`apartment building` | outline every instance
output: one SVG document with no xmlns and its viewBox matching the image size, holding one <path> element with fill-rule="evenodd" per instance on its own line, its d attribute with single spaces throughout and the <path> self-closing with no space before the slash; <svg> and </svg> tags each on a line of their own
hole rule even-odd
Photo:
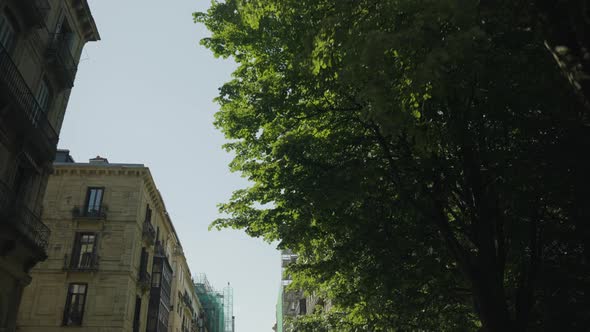
<svg viewBox="0 0 590 332">
<path fill-rule="evenodd" d="M 203 328 L 204 313 L 203 308 L 194 290 L 192 275 L 188 265 L 181 246 L 174 247 L 172 262 L 175 278 L 172 287 L 172 295 L 173 310 L 170 316 L 170 332 L 205 332 L 198 327 Z"/>
<path fill-rule="evenodd" d="M 107 159 L 98 157 L 86 163 L 76 163 L 66 150 L 58 152 L 53 173 L 50 177 L 44 201 L 43 220 L 52 232 L 47 251 L 48 258 L 32 270 L 32 283 L 24 292 L 17 322 L 18 330 L 25 332 L 33 331 L 144 332 L 189 331 L 199 310 L 199 302 L 194 292 L 186 292 L 186 280 L 190 280 L 190 274 L 181 245 L 162 198 L 147 167 L 141 164 L 123 164 L 109 163 Z M 182 294 L 180 300 L 176 299 L 176 293 Z M 177 319 L 176 310 L 183 313 Z"/>
<path fill-rule="evenodd" d="M 273 330 L 279 332 L 285 331 L 290 320 L 300 316 L 313 314 L 316 307 L 322 307 L 323 312 L 331 310 L 331 301 L 322 299 L 315 294 L 306 294 L 302 289 L 292 289 L 290 286 L 292 282 L 292 278 L 287 269 L 292 264 L 297 264 L 298 255 L 289 250 L 281 250 L 281 263 L 282 277 L 276 309 L 276 322 Z"/>
<path fill-rule="evenodd" d="M 46 252 L 49 230 L 40 220 L 42 202 L 70 92 L 73 86 L 78 64 L 84 45 L 90 41 L 96 41 L 100 38 L 86 0 L 0 0 L 0 285 L 0 331 L 14 331 L 17 311 L 23 289 L 30 281 L 29 270 L 48 256 Z"/>
</svg>

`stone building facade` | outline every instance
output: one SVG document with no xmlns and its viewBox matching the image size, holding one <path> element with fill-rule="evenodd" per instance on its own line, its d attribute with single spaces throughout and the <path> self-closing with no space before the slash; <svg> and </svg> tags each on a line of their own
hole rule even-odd
<svg viewBox="0 0 590 332">
<path fill-rule="evenodd" d="M 203 315 L 203 309 L 195 293 L 192 275 L 183 252 L 182 247 L 178 246 L 173 252 L 172 264 L 173 266 L 175 279 L 173 283 L 172 292 L 172 296 L 173 310 L 170 316 L 170 332 L 204 332 Z"/>
<path fill-rule="evenodd" d="M 0 286 L 0 331 L 14 331 L 17 311 L 23 289 L 30 281 L 29 270 L 47 256 L 46 249 L 49 231 L 39 218 L 47 180 L 55 154 L 59 134 L 82 50 L 86 43 L 100 38 L 86 0 L 0 0 Z"/>
<path fill-rule="evenodd" d="M 290 286 L 292 282 L 292 278 L 287 269 L 289 265 L 297 263 L 298 255 L 289 250 L 281 250 L 281 265 L 282 277 L 276 309 L 276 322 L 273 328 L 274 331 L 281 332 L 285 332 L 289 320 L 301 316 L 313 314 L 316 309 L 320 307 L 323 312 L 331 310 L 331 301 L 317 296 L 316 294 L 308 294 L 300 289 L 292 289 Z"/>
<path fill-rule="evenodd" d="M 43 220 L 51 230 L 47 259 L 32 270 L 33 282 L 25 290 L 18 316 L 17 329 L 24 332 L 42 331 L 137 332 L 187 331 L 175 316 L 175 293 L 185 287 L 178 275 L 191 280 L 182 247 L 161 196 L 147 167 L 141 164 L 114 164 L 101 157 L 91 159 L 89 163 L 75 163 L 66 151 L 59 150 L 44 200 Z M 199 312 L 199 303 L 193 291 L 183 303 L 191 303 L 192 307 L 189 311 Z M 175 262 L 185 267 L 181 271 Z"/>
</svg>

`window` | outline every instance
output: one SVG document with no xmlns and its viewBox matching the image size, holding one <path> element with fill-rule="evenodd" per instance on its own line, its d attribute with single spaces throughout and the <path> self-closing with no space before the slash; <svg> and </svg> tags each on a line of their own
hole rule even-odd
<svg viewBox="0 0 590 332">
<path fill-rule="evenodd" d="M 150 208 L 149 204 L 147 204 L 146 209 L 145 218 L 145 222 L 149 223 L 151 222 L 152 212 L 151 208 Z"/>
<path fill-rule="evenodd" d="M 69 285 L 69 286 L 67 295 L 63 321 L 63 325 L 70 326 L 78 326 L 82 325 L 85 304 L 87 291 L 87 284 L 81 284 L 73 283 Z"/>
<path fill-rule="evenodd" d="M 59 21 L 55 29 L 55 37 L 57 42 L 66 50 L 71 53 L 74 51 L 77 43 L 77 37 L 72 30 L 68 21 L 64 14 Z"/>
<path fill-rule="evenodd" d="M 42 112 L 47 113 L 49 109 L 52 97 L 50 96 L 52 96 L 49 83 L 47 79 L 43 78 L 41 81 L 38 92 L 37 96 L 37 100 Z"/>
<path fill-rule="evenodd" d="M 13 189 L 16 194 L 16 201 L 18 205 L 26 201 L 31 188 L 33 184 L 33 173 L 30 168 L 23 162 L 19 161 L 15 170 L 14 178 L 13 183 Z"/>
<path fill-rule="evenodd" d="M 87 193 L 87 197 L 85 209 L 84 211 L 86 216 L 99 216 L 101 212 L 101 207 L 104 190 L 104 188 L 94 187 L 89 187 Z"/>
<path fill-rule="evenodd" d="M 299 300 L 299 315 L 305 315 L 307 312 L 306 305 L 307 303 L 305 298 Z"/>
<path fill-rule="evenodd" d="M 161 277 L 162 271 L 162 264 L 161 260 L 157 262 L 154 262 L 152 273 L 152 287 L 155 288 L 159 288 L 160 286 Z"/>
<path fill-rule="evenodd" d="M 15 26 L 11 17 L 10 13 L 6 10 L 2 11 L 4 12 L 0 12 L 0 44 L 9 52 L 12 48 L 15 40 L 16 32 Z"/>
<path fill-rule="evenodd" d="M 72 258 L 70 263 L 72 268 L 82 269 L 86 269 L 95 267 L 96 263 L 95 257 L 96 247 L 96 234 L 92 233 L 77 233 L 73 250 L 72 254 Z"/>
<path fill-rule="evenodd" d="M 133 324 L 133 332 L 139 332 L 140 328 L 141 309 L 141 305 L 142 303 L 141 298 L 137 296 L 136 299 L 135 304 L 135 308 Z"/>
<path fill-rule="evenodd" d="M 146 275 L 149 256 L 149 254 L 144 246 L 143 248 L 142 246 L 140 257 L 139 275 L 139 279 L 141 280 L 147 277 Z"/>
</svg>

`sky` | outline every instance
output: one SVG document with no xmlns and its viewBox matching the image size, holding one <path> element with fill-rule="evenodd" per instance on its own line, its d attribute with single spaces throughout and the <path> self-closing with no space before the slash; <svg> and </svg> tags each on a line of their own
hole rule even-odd
<svg viewBox="0 0 590 332">
<path fill-rule="evenodd" d="M 205 272 L 212 285 L 221 290 L 229 281 L 234 289 L 234 314 L 236 318 L 236 330 L 240 332 L 270 332 L 275 322 L 275 308 L 280 282 L 280 255 L 274 246 L 234 230 L 208 231 L 208 225 L 219 216 L 216 204 L 227 201 L 233 191 L 249 184 L 238 174 L 229 172 L 228 165 L 232 156 L 223 150 L 224 137 L 212 124 L 218 105 L 213 102 L 221 85 L 230 80 L 235 64 L 229 60 L 215 59 L 211 52 L 199 44 L 199 40 L 209 34 L 206 28 L 193 22 L 192 12 L 206 10 L 211 3 L 207 0 L 88 0 L 102 40 L 88 43 L 84 49 L 60 136 L 59 148 L 69 149 L 76 162 L 84 162 L 98 154 L 116 163 L 142 163 L 148 166 L 163 197 L 182 244 L 193 276 Z"/>
</svg>

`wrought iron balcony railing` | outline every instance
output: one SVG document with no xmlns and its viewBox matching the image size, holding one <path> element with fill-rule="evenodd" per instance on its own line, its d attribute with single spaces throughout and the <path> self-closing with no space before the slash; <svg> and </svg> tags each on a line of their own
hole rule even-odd
<svg viewBox="0 0 590 332">
<path fill-rule="evenodd" d="M 17 218 L 15 219 L 17 228 L 30 240 L 37 246 L 46 251 L 48 245 L 48 241 L 50 233 L 50 229 L 42 222 L 39 216 L 32 212 L 27 206 L 22 206 L 17 208 Z"/>
<path fill-rule="evenodd" d="M 5 222 L 19 233 L 33 245 L 44 252 L 46 251 L 50 232 L 49 228 L 41 222 L 40 218 L 27 207 L 22 204 L 15 204 L 15 197 L 10 187 L 1 181 L 0 182 L 0 222 Z"/>
<path fill-rule="evenodd" d="M 97 271 L 99 267 L 99 256 L 95 253 L 84 253 L 77 257 L 68 257 L 68 254 L 64 255 L 64 270 L 73 271 Z"/>
<path fill-rule="evenodd" d="M 58 134 L 47 119 L 47 110 L 41 106 L 27 84 L 19 69 L 12 59 L 10 54 L 0 42 L 0 93 L 4 93 L 19 109 L 15 117 L 23 119 L 27 126 L 36 134 L 38 133 L 45 144 L 48 144 L 52 156 L 58 141 Z"/>
<path fill-rule="evenodd" d="M 107 215 L 108 208 L 104 204 L 99 206 L 85 206 L 79 207 L 77 206 L 73 208 L 72 213 L 72 217 L 79 219 L 83 218 L 92 219 L 106 219 Z"/>
<path fill-rule="evenodd" d="M 62 84 L 64 88 L 68 89 L 73 87 L 74 82 L 77 71 L 78 65 L 71 51 L 70 42 L 71 35 L 66 33 L 55 33 L 50 35 L 51 41 L 47 51 L 47 56 L 52 68 L 55 72 L 57 77 Z"/>
<path fill-rule="evenodd" d="M 144 240 L 150 244 L 151 245 L 153 245 L 155 241 L 156 233 L 156 232 L 153 226 L 150 222 L 145 221 L 143 224 L 143 229 L 142 233 Z"/>
</svg>

